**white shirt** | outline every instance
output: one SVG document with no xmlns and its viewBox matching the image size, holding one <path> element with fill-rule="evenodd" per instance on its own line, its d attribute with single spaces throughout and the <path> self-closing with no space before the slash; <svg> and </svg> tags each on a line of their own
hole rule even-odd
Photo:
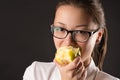
<svg viewBox="0 0 120 80">
<path fill-rule="evenodd" d="M 36 61 L 32 63 L 26 70 L 23 77 L 23 80 L 61 80 L 60 74 L 58 69 L 56 65 L 52 62 L 47 63 L 43 62 L 38 62 Z M 90 64 L 86 69 L 87 69 L 87 76 L 86 80 L 120 80 L 120 79 L 114 77 L 104 72 L 99 70 L 95 65 L 94 61 L 92 60 Z"/>
</svg>

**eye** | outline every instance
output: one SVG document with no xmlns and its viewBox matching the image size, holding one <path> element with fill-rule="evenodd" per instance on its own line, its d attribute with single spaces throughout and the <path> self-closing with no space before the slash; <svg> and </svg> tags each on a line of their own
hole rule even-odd
<svg viewBox="0 0 120 80">
<path fill-rule="evenodd" d="M 83 38 L 84 37 L 88 37 L 89 36 L 89 32 L 87 31 L 85 31 L 79 30 L 75 32 L 76 36 L 79 37 Z"/>
<path fill-rule="evenodd" d="M 65 31 L 65 29 L 60 27 L 54 27 L 54 31 Z"/>
<path fill-rule="evenodd" d="M 86 31 L 76 31 L 77 34 L 88 34 L 88 32 Z"/>
<path fill-rule="evenodd" d="M 79 31 L 79 33 L 84 34 L 89 33 L 86 31 Z"/>
</svg>

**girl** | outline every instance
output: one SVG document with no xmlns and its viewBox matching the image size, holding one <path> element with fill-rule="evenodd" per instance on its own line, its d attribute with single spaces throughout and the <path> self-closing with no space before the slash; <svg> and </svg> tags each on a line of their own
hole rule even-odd
<svg viewBox="0 0 120 80">
<path fill-rule="evenodd" d="M 57 49 L 64 46 L 68 46 L 79 47 L 81 50 L 81 56 L 76 57 L 72 62 L 68 64 L 63 66 L 58 63 L 54 59 L 54 62 L 47 63 L 41 62 L 36 62 L 32 63 L 32 65 L 27 68 L 24 75 L 23 80 L 120 80 L 102 71 L 102 66 L 106 52 L 107 42 L 107 30 L 105 25 L 105 21 L 104 14 L 101 4 L 98 0 L 64 0 L 61 2 L 59 2 L 56 8 L 55 16 L 53 24 L 52 23 L 51 28 L 56 49 Z"/>
</svg>

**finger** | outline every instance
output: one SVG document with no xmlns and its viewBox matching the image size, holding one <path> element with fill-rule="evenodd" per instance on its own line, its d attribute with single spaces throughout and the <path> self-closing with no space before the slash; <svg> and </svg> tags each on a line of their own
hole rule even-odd
<svg viewBox="0 0 120 80">
<path fill-rule="evenodd" d="M 84 67 L 82 62 L 79 62 L 79 63 L 76 68 L 74 72 L 76 73 L 81 72 Z"/>
<path fill-rule="evenodd" d="M 83 63 L 81 62 L 80 61 L 78 65 L 77 63 L 77 69 L 81 69 L 83 67 Z"/>
<path fill-rule="evenodd" d="M 83 73 L 85 69 L 84 66 L 80 66 L 82 67 L 76 69 L 75 72 L 76 75 L 81 76 L 82 76 Z"/>
<path fill-rule="evenodd" d="M 80 57 L 76 57 L 73 61 L 73 62 L 70 63 L 66 66 L 71 70 L 72 70 L 76 69 L 79 64 L 81 60 L 81 58 Z"/>
<path fill-rule="evenodd" d="M 83 80 L 85 80 L 87 76 L 87 71 L 85 69 L 80 79 Z"/>
</svg>

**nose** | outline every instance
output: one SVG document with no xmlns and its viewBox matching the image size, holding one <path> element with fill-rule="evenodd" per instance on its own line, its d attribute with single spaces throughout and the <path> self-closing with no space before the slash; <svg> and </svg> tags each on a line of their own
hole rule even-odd
<svg viewBox="0 0 120 80">
<path fill-rule="evenodd" d="M 69 33 L 64 40 L 65 47 L 66 46 L 74 46 L 75 44 L 75 42 L 73 38 L 71 33 Z"/>
</svg>

